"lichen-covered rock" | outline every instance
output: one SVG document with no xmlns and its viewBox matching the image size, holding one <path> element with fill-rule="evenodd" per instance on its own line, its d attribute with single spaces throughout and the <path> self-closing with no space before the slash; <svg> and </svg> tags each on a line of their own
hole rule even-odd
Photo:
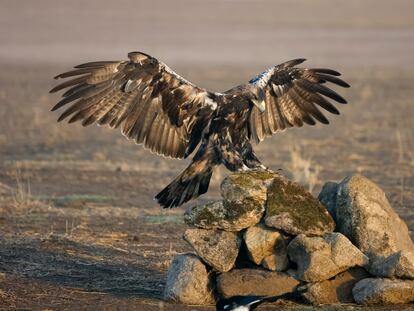
<svg viewBox="0 0 414 311">
<path fill-rule="evenodd" d="M 253 226 L 259 222 L 264 212 L 263 204 L 254 205 L 256 204 L 249 204 L 242 208 L 237 207 L 236 209 L 224 205 L 222 201 L 217 201 L 202 205 L 191 207 L 185 212 L 184 219 L 188 225 L 207 229 L 219 229 L 227 231 L 238 231 Z"/>
<path fill-rule="evenodd" d="M 205 262 L 219 272 L 226 272 L 232 269 L 237 258 L 241 242 L 241 240 L 236 233 L 218 230 L 196 229 L 187 229 L 184 234 L 184 238 L 194 249 L 199 257 Z"/>
<path fill-rule="evenodd" d="M 404 280 L 380 278 L 368 278 L 360 281 L 355 285 L 352 292 L 355 300 L 358 304 L 370 305 L 377 304 L 404 304 L 414 301 L 414 281 L 410 280 Z"/>
<path fill-rule="evenodd" d="M 221 274 L 217 278 L 217 290 L 222 297 L 227 298 L 234 296 L 241 295 L 273 296 L 280 295 L 294 291 L 299 283 L 298 281 L 287 274 L 282 272 L 274 272 L 256 269 L 241 269 L 239 270 L 235 269 L 228 273 Z"/>
<path fill-rule="evenodd" d="M 306 291 L 302 295 L 307 301 L 315 305 L 324 304 L 353 303 L 354 299 L 352 294 L 352 290 L 355 284 L 360 280 L 370 276 L 365 269 L 356 267 L 358 268 L 352 268 L 335 276 L 334 278 L 320 282 L 312 283 L 308 283 L 306 286 Z"/>
<path fill-rule="evenodd" d="M 339 185 L 339 189 L 331 191 L 337 192 L 337 199 L 330 201 L 333 206 L 328 207 L 329 210 L 334 210 L 333 215 L 337 224 L 337 230 L 346 236 L 363 252 L 370 258 L 371 263 L 378 262 L 378 260 L 384 259 L 396 252 L 403 250 L 410 251 L 414 249 L 414 246 L 410 238 L 407 226 L 400 218 L 390 205 L 383 191 L 374 183 L 365 177 L 360 175 L 351 175 L 343 180 Z"/>
<path fill-rule="evenodd" d="M 221 194 L 223 198 L 223 205 L 227 212 L 226 219 L 240 219 L 244 217 L 249 218 L 249 224 L 245 223 L 242 227 L 246 228 L 259 222 L 264 213 L 267 196 L 267 189 L 273 179 L 278 174 L 267 171 L 259 170 L 249 170 L 228 175 L 221 184 Z"/>
<path fill-rule="evenodd" d="M 167 280 L 164 295 L 164 299 L 180 303 L 198 305 L 213 304 L 214 300 L 210 283 L 209 274 L 205 266 L 199 258 L 193 254 L 186 253 L 178 255 L 173 260 L 168 272 Z"/>
<path fill-rule="evenodd" d="M 327 232 L 331 232 L 335 229 L 335 224 L 332 218 L 324 206 L 320 202 L 301 186 L 278 175 L 274 179 L 268 191 L 268 198 L 266 206 L 265 221 L 266 225 L 283 231 L 293 235 L 304 234 L 310 236 L 320 236 Z"/>
<path fill-rule="evenodd" d="M 255 226 L 248 228 L 244 233 L 244 238 L 248 253 L 249 258 L 258 265 L 262 265 L 269 270 L 278 271 L 282 271 L 286 269 L 288 262 L 286 248 L 285 237 L 278 231 L 272 228 L 267 227 L 261 223 Z"/>
<path fill-rule="evenodd" d="M 410 279 L 414 279 L 414 251 L 401 251 L 391 255 L 384 259 L 377 260 L 370 264 L 369 269 L 370 273 L 376 276 L 394 278 Z"/>
<path fill-rule="evenodd" d="M 360 251 L 343 235 L 339 233 L 328 233 L 321 237 L 307 237 L 304 235 L 300 235 L 290 242 L 287 248 L 289 259 L 296 263 L 298 268 L 296 274 L 299 279 L 309 282 L 313 282 L 326 280 L 354 266 L 365 266 L 368 262 L 368 258 Z"/>
</svg>

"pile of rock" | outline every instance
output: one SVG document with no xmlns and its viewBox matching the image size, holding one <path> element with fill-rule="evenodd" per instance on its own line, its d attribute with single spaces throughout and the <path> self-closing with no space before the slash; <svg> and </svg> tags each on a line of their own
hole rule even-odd
<svg viewBox="0 0 414 311">
<path fill-rule="evenodd" d="M 406 303 L 414 300 L 414 247 L 405 224 L 392 209 L 382 190 L 367 178 L 357 175 L 346 178 L 339 184 L 330 182 L 323 187 L 318 200 L 300 186 L 275 173 L 264 171 L 248 171 L 230 175 L 221 184 L 222 201 L 215 202 L 190 208 L 185 214 L 185 222 L 192 227 L 185 232 L 184 239 L 194 248 L 195 254 L 180 254 L 173 261 L 168 273 L 165 295 L 165 299 L 187 304 L 212 304 L 218 297 L 226 298 L 238 295 L 278 295 L 299 290 L 308 302 L 315 304 L 356 302 L 360 304 L 391 303 Z"/>
</svg>

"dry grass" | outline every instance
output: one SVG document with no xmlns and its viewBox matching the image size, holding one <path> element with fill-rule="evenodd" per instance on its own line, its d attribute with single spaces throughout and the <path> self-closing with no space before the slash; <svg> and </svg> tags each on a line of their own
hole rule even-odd
<svg viewBox="0 0 414 311">
<path fill-rule="evenodd" d="M 0 270 L 6 274 L 6 282 L 0 282 L 1 297 L 7 297 L 0 304 L 13 308 L 37 305 L 41 308 L 80 308 L 84 305 L 94 308 L 100 303 L 104 306 L 123 306 L 127 309 L 158 310 L 168 266 L 176 253 L 188 251 L 188 247 L 181 237 L 185 229 L 182 219 L 183 209 L 161 211 L 152 197 L 186 166 L 188 162 L 160 158 L 127 141 L 115 131 L 94 127 L 84 129 L 78 126 L 56 125 L 54 116 L 48 111 L 53 99 L 42 97 L 47 85 L 35 85 L 28 88 L 22 87 L 12 101 L 10 89 L 6 89 L 4 105 L 0 105 L 0 115 L 6 122 L 0 124 L 0 258 Z M 331 117 L 332 124 L 328 127 L 305 128 L 283 132 L 255 147 L 262 162 L 274 170 L 280 168 L 316 194 L 326 180 L 339 180 L 351 173 L 360 172 L 377 182 L 386 192 L 393 206 L 407 222 L 414 236 L 414 142 L 410 115 L 414 113 L 412 104 L 406 99 L 414 96 L 410 81 L 411 73 L 359 71 L 346 76 L 353 86 L 347 97 L 351 103 L 348 107 L 341 107 L 342 117 Z M 211 188 L 203 200 L 215 199 L 219 196 L 218 185 L 228 171 L 219 167 L 213 176 Z M 25 86 L 35 74 L 13 73 L 11 79 Z M 56 70 L 44 69 L 36 73 L 48 78 Z M 175 310 L 176 306 L 165 304 L 165 310 Z M 222 79 L 228 78 L 224 69 Z M 15 102 L 24 103 L 16 108 Z"/>
<path fill-rule="evenodd" d="M 290 162 L 288 168 L 291 173 L 294 180 L 299 183 L 308 187 L 309 192 L 313 192 L 316 185 L 322 183 L 319 179 L 319 174 L 322 168 L 321 166 L 313 162 L 311 158 L 303 156 L 303 151 L 301 147 L 297 145 L 292 145 L 290 152 Z"/>
<path fill-rule="evenodd" d="M 33 200 L 33 199 L 30 188 L 30 183 L 28 180 L 26 183 L 21 181 L 21 172 L 19 168 L 17 166 L 16 171 L 16 189 L 12 191 L 13 198 L 14 202 L 14 206 L 18 208 L 24 207 L 28 207 L 33 205 L 33 203 L 38 203 Z"/>
<path fill-rule="evenodd" d="M 20 167 L 16 166 L 14 175 L 15 177 L 15 187 L 12 187 L 5 185 L 2 186 L 3 190 L 6 195 L 9 194 L 11 198 L 11 202 L 8 205 L 0 204 L 0 210 L 4 210 L 8 214 L 13 214 L 17 213 L 26 215 L 36 210 L 44 209 L 48 209 L 49 207 L 47 203 L 43 201 L 39 200 L 32 195 L 31 190 L 30 181 L 26 180 L 22 177 L 22 173 Z M 4 191 L 5 189 L 8 193 Z"/>
</svg>

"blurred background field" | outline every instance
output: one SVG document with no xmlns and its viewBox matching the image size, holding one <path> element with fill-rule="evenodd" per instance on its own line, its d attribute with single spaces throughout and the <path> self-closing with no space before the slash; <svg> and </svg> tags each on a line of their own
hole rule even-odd
<svg viewBox="0 0 414 311">
<path fill-rule="evenodd" d="M 165 62 L 178 73 L 200 86 L 217 91 L 223 91 L 245 82 L 268 67 L 296 57 L 307 57 L 306 66 L 333 68 L 339 70 L 352 87 L 342 92 L 351 104 L 340 107 L 341 116 L 330 116 L 331 125 L 289 130 L 274 136 L 256 147 L 260 159 L 272 169 L 281 169 L 284 174 L 300 182 L 316 195 L 325 181 L 341 179 L 351 173 L 359 172 L 374 180 L 385 190 L 392 205 L 407 223 L 414 238 L 414 87 L 414 3 L 410 1 L 350 1 L 306 0 L 282 1 L 261 0 L 255 1 L 149 1 L 0 1 L 0 308 L 77 309 L 99 306 L 110 309 L 115 307 L 145 310 L 186 310 L 172 305 L 160 305 L 166 270 L 174 253 L 189 250 L 180 237 L 185 228 L 181 215 L 185 209 L 161 210 L 151 198 L 185 167 L 188 162 L 161 158 L 126 140 L 119 132 L 93 126 L 85 129 L 78 125 L 56 124 L 57 114 L 48 111 L 59 97 L 47 93 L 54 84 L 53 76 L 80 63 L 93 60 L 124 59 L 129 51 L 137 50 L 146 52 Z M 228 172 L 220 168 L 214 175 L 211 190 L 200 201 L 218 198 L 218 184 Z"/>
</svg>

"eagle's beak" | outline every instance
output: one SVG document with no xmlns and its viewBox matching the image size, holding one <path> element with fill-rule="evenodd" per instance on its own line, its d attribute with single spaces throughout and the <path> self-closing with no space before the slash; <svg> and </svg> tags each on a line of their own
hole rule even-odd
<svg viewBox="0 0 414 311">
<path fill-rule="evenodd" d="M 265 110 L 266 109 L 265 102 L 264 100 L 259 101 L 253 100 L 254 105 L 258 108 L 261 113 L 263 113 Z"/>
</svg>

